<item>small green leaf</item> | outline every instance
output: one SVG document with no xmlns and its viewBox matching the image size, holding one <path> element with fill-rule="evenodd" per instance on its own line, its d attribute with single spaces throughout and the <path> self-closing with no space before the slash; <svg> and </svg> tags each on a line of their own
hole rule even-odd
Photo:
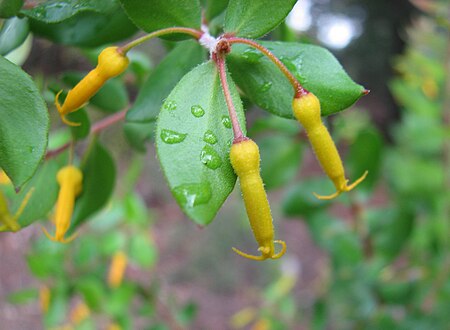
<svg viewBox="0 0 450 330">
<path fill-rule="evenodd" d="M 326 116 L 346 109 L 358 100 L 364 93 L 364 87 L 353 82 L 333 55 L 325 49 L 317 46 L 297 43 L 271 42 L 261 42 L 261 44 L 273 52 L 287 67 L 307 90 L 311 91 L 320 99 L 322 115 Z M 263 109 L 281 117 L 293 118 L 292 109 L 292 102 L 294 95 L 294 90 L 286 78 L 272 62 L 258 51 L 243 45 L 233 45 L 232 52 L 227 58 L 230 71 L 237 84 L 251 101 Z"/>
<path fill-rule="evenodd" d="M 119 78 L 114 78 L 107 81 L 97 93 L 90 99 L 89 104 L 93 105 L 106 112 L 116 112 L 124 109 L 128 104 L 128 95 L 124 82 Z M 70 72 L 64 74 L 63 81 L 73 87 L 84 77 L 85 77 L 87 73 L 75 72 Z"/>
<path fill-rule="evenodd" d="M 20 10 L 23 5 L 24 1 L 25 0 L 0 0 L 0 18 L 8 18 L 16 15 Z"/>
<path fill-rule="evenodd" d="M 84 276 L 76 285 L 77 290 L 83 295 L 84 300 L 88 306 L 90 308 L 94 310 L 99 310 L 103 306 L 103 302 L 106 295 L 104 287 L 103 281 L 97 278 Z"/>
<path fill-rule="evenodd" d="M 297 1 L 298 0 L 260 0 L 256 1 L 240 0 L 230 0 L 226 13 L 224 30 L 228 33 L 232 33 L 239 37 L 254 38 L 260 37 L 269 32 L 279 25 L 289 13 Z"/>
<path fill-rule="evenodd" d="M 113 191 L 115 182 L 116 173 L 114 161 L 107 149 L 105 149 L 102 145 L 95 141 L 89 153 L 89 155 L 82 169 L 83 173 L 83 189 L 80 197 L 76 200 L 76 204 L 72 220 L 72 229 L 76 228 L 90 216 L 101 209 L 108 201 Z"/>
<path fill-rule="evenodd" d="M 147 32 L 151 32 L 157 30 L 174 26 L 195 28 L 199 29 L 201 25 L 201 8 L 198 0 L 167 0 L 163 1 L 151 0 L 144 1 L 138 0 L 120 0 L 125 10 L 130 18 L 138 27 Z"/>
<path fill-rule="evenodd" d="M 182 77 L 194 67 L 202 62 L 205 58 L 205 51 L 196 42 L 190 41 L 185 41 L 178 44 L 152 72 L 140 90 L 136 100 L 131 109 L 127 112 L 126 123 L 124 128 L 127 138 L 132 146 L 136 147 L 138 150 L 145 151 L 145 142 L 152 136 L 154 129 L 153 123 L 156 119 L 162 106 L 163 101 Z"/>
<path fill-rule="evenodd" d="M 234 187 L 236 179 L 234 172 L 229 162 L 229 150 L 233 135 L 227 108 L 216 67 L 213 62 L 208 62 L 195 68 L 182 79 L 167 98 L 161 110 L 158 120 L 156 136 L 156 143 L 159 160 L 171 190 L 179 205 L 190 218 L 200 225 L 206 225 L 211 222 L 223 203 Z M 228 77 L 233 101 L 243 130 L 245 129 L 245 121 L 241 102 L 235 86 L 229 76 Z"/>
<path fill-rule="evenodd" d="M 261 154 L 261 173 L 266 189 L 272 189 L 284 185 L 293 179 L 298 171 L 300 159 L 301 159 L 301 144 L 289 137 L 279 135 L 277 136 L 268 136 L 261 139 L 257 140 Z"/>
<path fill-rule="evenodd" d="M 7 299 L 10 303 L 15 304 L 25 304 L 36 300 L 39 296 L 37 289 L 33 288 L 28 288 L 30 289 L 23 289 L 19 291 L 16 291 L 11 294 L 8 295 Z"/>
<path fill-rule="evenodd" d="M 30 77 L 17 66 L 8 61 L 0 56 L 0 117 L 2 118 L 0 122 L 0 166 L 18 189 L 33 176 L 46 150 L 48 136 L 49 120 L 46 106 L 36 86 Z"/>
<path fill-rule="evenodd" d="M 156 263 L 157 259 L 157 250 L 154 244 L 150 238 L 147 233 L 133 236 L 131 240 L 130 253 L 130 258 L 134 261 L 138 263 L 142 267 L 151 267 Z"/>
<path fill-rule="evenodd" d="M 74 6 L 72 0 L 64 0 L 60 6 L 60 1 L 50 1 L 40 5 L 30 10 L 23 10 L 22 13 L 26 16 L 30 18 L 30 29 L 36 34 L 61 44 L 87 47 L 94 47 L 118 41 L 127 38 L 136 32 L 136 28 L 125 14 L 117 0 L 88 1 L 78 0 L 79 4 Z"/>
<path fill-rule="evenodd" d="M 20 19 L 15 17 L 5 21 L 3 25 L 0 30 L 0 55 L 5 55 L 18 47 L 24 42 L 28 35 L 29 30 L 28 19 Z"/>
</svg>

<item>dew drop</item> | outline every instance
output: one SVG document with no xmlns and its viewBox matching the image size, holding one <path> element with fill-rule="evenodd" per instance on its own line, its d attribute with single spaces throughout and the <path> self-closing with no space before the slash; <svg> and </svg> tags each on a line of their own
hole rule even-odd
<svg viewBox="0 0 450 330">
<path fill-rule="evenodd" d="M 178 186 L 173 189 L 173 193 L 179 204 L 184 205 L 184 207 L 191 208 L 199 205 L 208 203 L 212 196 L 212 192 L 210 186 L 206 181 L 202 183 L 195 183 L 185 184 Z"/>
<path fill-rule="evenodd" d="M 257 63 L 263 55 L 262 53 L 256 50 L 250 48 L 243 52 L 242 56 L 250 63 Z"/>
<path fill-rule="evenodd" d="M 223 116 L 222 119 L 222 123 L 226 128 L 230 128 L 232 127 L 230 118 L 227 116 Z"/>
<path fill-rule="evenodd" d="M 161 132 L 160 136 L 163 142 L 170 144 L 174 144 L 182 142 L 186 138 L 187 134 L 181 133 L 174 131 L 166 129 L 162 129 Z"/>
<path fill-rule="evenodd" d="M 214 170 L 218 168 L 222 165 L 222 160 L 219 155 L 211 146 L 207 145 L 202 149 L 200 156 L 200 159 L 203 164 L 209 168 Z"/>
<path fill-rule="evenodd" d="M 268 81 L 264 82 L 260 87 L 260 91 L 263 92 L 267 92 L 272 86 L 272 82 Z"/>
<path fill-rule="evenodd" d="M 177 105 L 175 101 L 172 101 L 168 100 L 166 101 L 165 101 L 163 106 L 164 108 L 165 109 L 171 111 L 175 110 L 177 107 Z"/>
<path fill-rule="evenodd" d="M 205 110 L 199 105 L 195 105 L 191 107 L 191 112 L 194 116 L 198 118 L 202 117 L 205 113 Z"/>
<path fill-rule="evenodd" d="M 203 141 L 212 145 L 217 143 L 217 138 L 211 130 L 207 130 L 204 135 L 203 137 Z"/>
</svg>

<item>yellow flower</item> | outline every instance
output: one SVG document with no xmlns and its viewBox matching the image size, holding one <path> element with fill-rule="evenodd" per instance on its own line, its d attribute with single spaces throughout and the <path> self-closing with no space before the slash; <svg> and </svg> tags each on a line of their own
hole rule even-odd
<svg viewBox="0 0 450 330">
<path fill-rule="evenodd" d="M 67 243 L 71 241 L 75 238 L 75 234 L 68 238 L 64 237 L 70 226 L 70 222 L 74 208 L 75 199 L 82 192 L 82 182 L 83 176 L 81 171 L 76 166 L 68 165 L 59 170 L 57 176 L 57 180 L 60 186 L 60 189 L 56 206 L 55 222 L 56 228 L 56 232 L 54 237 L 51 236 L 45 228 L 42 228 L 47 237 L 52 240 L 63 243 Z"/>
<path fill-rule="evenodd" d="M 347 185 L 348 180 L 346 179 L 343 165 L 336 147 L 325 125 L 322 123 L 320 101 L 313 93 L 309 92 L 293 100 L 293 111 L 296 118 L 304 127 L 316 156 L 324 171 L 333 182 L 337 190 L 334 194 L 327 196 L 321 196 L 314 193 L 317 198 L 326 200 L 335 198 L 343 192 L 349 191 L 356 187 L 360 182 L 364 180 L 368 173 L 367 171 L 357 180 L 350 185 Z"/>
<path fill-rule="evenodd" d="M 59 102 L 59 95 L 61 94 L 62 90 L 57 93 L 55 97 L 55 104 L 63 122 L 71 126 L 78 126 L 81 124 L 72 122 L 65 118 L 66 115 L 77 110 L 86 104 L 92 96 L 94 96 L 107 80 L 112 78 L 124 72 L 130 62 L 125 55 L 118 51 L 118 47 L 108 47 L 101 52 L 98 58 L 98 63 L 97 67 L 88 73 L 73 89 L 69 91 L 62 106 Z"/>
<path fill-rule="evenodd" d="M 112 259 L 109 271 L 108 278 L 108 282 L 110 286 L 110 287 L 115 288 L 119 287 L 122 282 L 125 270 L 126 270 L 127 262 L 127 257 L 125 253 L 121 251 L 117 251 L 114 255 Z"/>
<path fill-rule="evenodd" d="M 40 289 L 39 294 L 39 301 L 40 307 L 43 313 L 45 313 L 48 311 L 51 299 L 51 293 L 50 289 L 46 286 L 42 286 Z"/>
<path fill-rule="evenodd" d="M 90 313 L 90 309 L 89 308 L 85 303 L 81 302 L 79 302 L 74 308 L 71 312 L 70 317 L 70 321 L 75 325 L 79 324 L 89 317 Z"/>
<path fill-rule="evenodd" d="M 233 247 L 233 251 L 244 257 L 255 260 L 264 260 L 269 258 L 276 259 L 281 257 L 286 252 L 286 245 L 284 241 L 278 240 L 274 241 L 274 233 L 273 222 L 270 208 L 267 197 L 260 174 L 260 158 L 259 149 L 255 142 L 249 139 L 233 144 L 230 151 L 230 159 L 232 167 L 239 178 L 243 197 L 247 213 L 254 236 L 259 245 L 259 250 L 263 254 L 259 256 L 255 256 L 244 253 Z M 280 244 L 283 248 L 279 253 L 275 254 L 274 243 Z"/>
</svg>

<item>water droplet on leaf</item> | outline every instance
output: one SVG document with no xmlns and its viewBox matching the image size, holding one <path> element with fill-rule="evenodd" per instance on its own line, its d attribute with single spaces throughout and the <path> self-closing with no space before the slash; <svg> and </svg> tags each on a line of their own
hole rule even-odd
<svg viewBox="0 0 450 330">
<path fill-rule="evenodd" d="M 202 204 L 206 204 L 211 199 L 212 193 L 210 186 L 206 181 L 202 183 L 195 183 L 185 184 L 178 186 L 173 189 L 173 193 L 175 197 L 179 204 L 183 205 L 185 207 L 191 208 Z"/>
<path fill-rule="evenodd" d="M 165 101 L 163 106 L 164 108 L 165 109 L 171 111 L 175 110 L 177 107 L 177 105 L 175 101 L 172 101 L 168 100 L 166 101 Z"/>
<path fill-rule="evenodd" d="M 260 87 L 260 91 L 263 92 L 267 92 L 272 86 L 272 82 L 268 81 L 266 82 L 264 82 Z"/>
<path fill-rule="evenodd" d="M 223 116 L 222 119 L 222 123 L 226 128 L 230 128 L 232 127 L 230 118 L 227 116 Z"/>
<path fill-rule="evenodd" d="M 262 53 L 256 50 L 250 48 L 245 51 L 242 53 L 243 58 L 247 60 L 247 62 L 252 63 L 257 63 L 263 55 Z"/>
<path fill-rule="evenodd" d="M 202 149 L 200 156 L 200 159 L 203 164 L 209 168 L 214 170 L 218 168 L 222 165 L 222 160 L 219 155 L 211 146 L 207 145 Z"/>
<path fill-rule="evenodd" d="M 204 135 L 203 138 L 203 140 L 207 143 L 212 144 L 212 145 L 217 143 L 217 138 L 211 130 L 207 130 Z"/>
<path fill-rule="evenodd" d="M 160 135 L 161 138 L 163 142 L 170 144 L 174 144 L 182 142 L 186 138 L 187 134 L 181 133 L 174 131 L 166 129 L 162 129 Z"/>
<path fill-rule="evenodd" d="M 194 116 L 198 118 L 202 117 L 205 113 L 205 110 L 199 105 L 195 105 L 191 107 L 191 112 Z"/>
</svg>

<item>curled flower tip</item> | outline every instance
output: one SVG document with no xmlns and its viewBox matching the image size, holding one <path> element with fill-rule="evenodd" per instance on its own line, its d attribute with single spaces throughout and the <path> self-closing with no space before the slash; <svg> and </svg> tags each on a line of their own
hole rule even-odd
<svg viewBox="0 0 450 330">
<path fill-rule="evenodd" d="M 41 228 L 44 233 L 47 237 L 49 239 L 52 241 L 66 244 L 71 242 L 75 239 L 76 239 L 79 233 L 75 233 L 68 237 L 68 238 L 53 236 L 49 233 L 45 227 L 41 226 Z"/>
<path fill-rule="evenodd" d="M 368 175 L 368 171 L 364 171 L 366 172 L 358 179 L 350 185 L 347 185 L 348 180 L 345 180 L 344 184 L 340 186 L 340 188 L 334 193 L 330 195 L 318 195 L 317 193 L 313 193 L 316 198 L 323 200 L 330 200 L 335 198 L 341 194 L 342 192 L 346 192 L 350 191 L 363 181 L 367 176 Z"/>
<path fill-rule="evenodd" d="M 245 258 L 258 261 L 262 261 L 268 259 L 277 259 L 281 257 L 285 254 L 286 250 L 286 244 L 284 241 L 280 240 L 276 240 L 272 243 L 276 243 L 281 245 L 281 251 L 274 255 L 273 246 L 262 246 L 258 248 L 258 251 L 261 251 L 262 254 L 259 256 L 251 255 L 243 252 L 233 247 L 232 250 L 239 255 Z"/>
<path fill-rule="evenodd" d="M 55 105 L 57 109 L 61 119 L 66 125 L 73 126 L 79 126 L 82 124 L 80 123 L 72 122 L 66 118 L 66 114 L 61 105 L 59 101 L 59 97 L 63 90 L 60 90 L 55 96 Z"/>
</svg>

